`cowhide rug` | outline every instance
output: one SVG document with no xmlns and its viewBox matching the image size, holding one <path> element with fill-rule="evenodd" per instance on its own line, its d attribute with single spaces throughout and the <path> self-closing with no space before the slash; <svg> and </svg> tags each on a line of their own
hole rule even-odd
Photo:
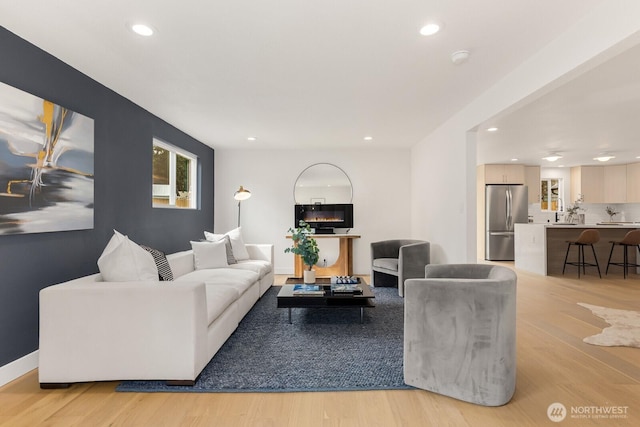
<svg viewBox="0 0 640 427">
<path fill-rule="evenodd" d="M 583 303 L 577 303 L 581 306 L 591 310 L 593 314 L 603 319 L 611 325 L 598 334 L 584 338 L 583 341 L 590 344 L 602 346 L 624 346 L 640 348 L 640 312 L 602 307 Z"/>
</svg>

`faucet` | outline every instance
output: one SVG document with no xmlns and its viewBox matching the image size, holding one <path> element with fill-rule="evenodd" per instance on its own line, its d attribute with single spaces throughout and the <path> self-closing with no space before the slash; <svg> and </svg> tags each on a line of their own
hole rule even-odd
<svg viewBox="0 0 640 427">
<path fill-rule="evenodd" d="M 556 223 L 559 222 L 559 218 L 558 211 L 556 211 L 555 214 L 555 221 Z"/>
<path fill-rule="evenodd" d="M 558 198 L 558 211 L 563 212 L 564 210 L 564 203 L 562 198 Z"/>
</svg>

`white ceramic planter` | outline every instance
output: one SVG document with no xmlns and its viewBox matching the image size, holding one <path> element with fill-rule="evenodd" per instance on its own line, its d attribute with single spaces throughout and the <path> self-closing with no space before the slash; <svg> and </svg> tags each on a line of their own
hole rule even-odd
<svg viewBox="0 0 640 427">
<path fill-rule="evenodd" d="M 315 270 L 305 270 L 307 269 L 303 270 L 303 279 L 305 284 L 312 284 L 316 282 L 316 274 Z"/>
</svg>

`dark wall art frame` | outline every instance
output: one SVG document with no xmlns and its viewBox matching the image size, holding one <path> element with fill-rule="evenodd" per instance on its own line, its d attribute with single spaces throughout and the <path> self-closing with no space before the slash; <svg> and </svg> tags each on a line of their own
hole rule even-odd
<svg viewBox="0 0 640 427">
<path fill-rule="evenodd" d="M 92 229 L 94 224 L 94 120 L 65 107 L 0 82 L 0 234 L 32 233 Z"/>
</svg>

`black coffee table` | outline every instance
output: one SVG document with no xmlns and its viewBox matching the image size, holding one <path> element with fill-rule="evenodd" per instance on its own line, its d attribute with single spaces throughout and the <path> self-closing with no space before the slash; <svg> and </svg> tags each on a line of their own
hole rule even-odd
<svg viewBox="0 0 640 427">
<path fill-rule="evenodd" d="M 324 293 L 315 295 L 294 295 L 294 284 L 289 284 L 283 285 L 277 296 L 277 308 L 288 308 L 288 315 L 289 323 L 292 323 L 291 316 L 291 312 L 292 308 L 336 308 L 353 307 L 360 308 L 360 321 L 363 323 L 364 308 L 371 308 L 375 307 L 374 301 L 375 296 L 368 285 L 361 283 L 360 287 L 363 293 L 359 294 L 344 294 L 332 293 L 330 285 L 321 285 L 323 289 Z"/>
</svg>

